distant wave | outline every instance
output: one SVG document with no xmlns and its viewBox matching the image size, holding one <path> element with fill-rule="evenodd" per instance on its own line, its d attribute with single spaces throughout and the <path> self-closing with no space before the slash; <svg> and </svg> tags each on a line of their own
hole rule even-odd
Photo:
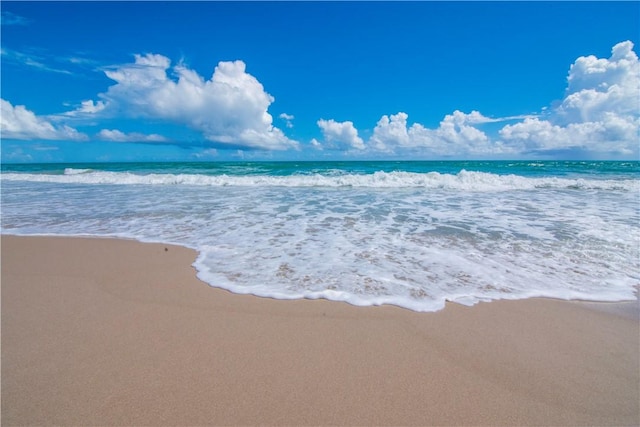
<svg viewBox="0 0 640 427">
<path fill-rule="evenodd" d="M 500 175 L 482 172 L 462 171 L 456 174 L 397 172 L 376 172 L 372 174 L 313 174 L 284 176 L 254 175 L 239 176 L 235 175 L 169 174 L 136 174 L 129 172 L 94 171 L 90 169 L 78 169 L 66 168 L 63 175 L 22 173 L 4 173 L 0 175 L 2 180 L 77 184 L 144 185 L 170 185 L 262 187 L 322 187 L 405 188 L 446 189 L 465 191 L 502 191 L 546 188 L 565 189 L 584 189 L 626 191 L 640 191 L 640 181 L 634 179 L 616 180 L 594 179 L 576 179 L 553 177 L 526 177 L 515 175 Z"/>
<path fill-rule="evenodd" d="M 83 169 L 69 168 L 65 168 L 64 173 L 64 175 L 76 175 L 88 173 L 93 172 L 93 170 L 91 169 Z"/>
</svg>

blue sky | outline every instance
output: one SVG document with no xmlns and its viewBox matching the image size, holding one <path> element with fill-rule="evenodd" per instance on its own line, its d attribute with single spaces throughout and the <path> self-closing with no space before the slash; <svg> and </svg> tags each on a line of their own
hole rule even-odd
<svg viewBox="0 0 640 427">
<path fill-rule="evenodd" d="M 1 161 L 28 162 L 203 160 L 444 159 L 637 159 L 640 127 L 638 40 L 640 32 L 640 4 L 636 2 L 96 2 L 2 2 Z"/>
</svg>

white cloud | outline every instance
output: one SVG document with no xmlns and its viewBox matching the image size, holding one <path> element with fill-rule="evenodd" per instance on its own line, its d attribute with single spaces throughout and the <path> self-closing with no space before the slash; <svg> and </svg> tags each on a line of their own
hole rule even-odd
<svg viewBox="0 0 640 427">
<path fill-rule="evenodd" d="M 98 134 L 98 138 L 105 140 L 119 142 L 167 142 L 166 138 L 158 134 L 150 134 L 148 135 L 140 133 L 135 132 L 131 133 L 125 133 L 121 131 L 117 130 L 113 130 L 103 129 Z"/>
<path fill-rule="evenodd" d="M 347 149 L 356 149 L 361 150 L 365 148 L 364 141 L 358 136 L 358 132 L 351 121 L 337 122 L 332 119 L 328 120 L 320 119 L 317 123 L 323 134 L 325 143 L 328 148 Z M 318 141 L 316 140 L 316 144 L 312 143 L 313 145 L 317 146 Z"/>
<path fill-rule="evenodd" d="M 278 117 L 283 120 L 285 121 L 286 125 L 287 128 L 291 128 L 293 127 L 293 123 L 292 122 L 295 117 L 296 116 L 284 113 L 281 113 Z"/>
<path fill-rule="evenodd" d="M 34 139 L 53 140 L 72 140 L 79 141 L 89 139 L 86 135 L 68 126 L 55 126 L 45 119 L 37 116 L 23 105 L 18 105 L 14 107 L 11 103 L 3 99 L 0 99 L 1 112 L 0 113 L 0 132 L 3 139 L 11 139 L 30 140 Z"/>
<path fill-rule="evenodd" d="M 87 100 L 82 102 L 80 107 L 76 110 L 80 113 L 95 114 L 105 109 L 105 103 L 101 101 L 95 102 L 91 100 Z"/>
<path fill-rule="evenodd" d="M 408 114 L 402 112 L 392 115 L 383 115 L 377 123 L 369 140 L 365 143 L 358 135 L 358 131 L 350 121 L 340 123 L 333 120 L 319 120 L 318 125 L 322 130 L 324 138 L 324 145 L 315 139 L 311 139 L 311 146 L 321 150 L 325 145 L 329 148 L 347 150 L 355 148 L 362 150 L 368 149 L 373 152 L 401 155 L 440 156 L 455 156 L 484 155 L 494 153 L 504 153 L 510 149 L 500 142 L 492 143 L 487 135 L 472 125 L 505 120 L 488 118 L 476 111 L 466 114 L 457 110 L 453 114 L 445 116 L 437 129 L 429 129 L 418 123 L 408 126 Z"/>
<path fill-rule="evenodd" d="M 526 115 L 497 118 L 487 117 L 477 111 L 466 113 L 457 110 L 445 116 L 435 128 L 429 128 L 419 123 L 410 124 L 406 112 L 381 116 L 365 142 L 351 121 L 338 122 L 332 119 L 316 121 L 324 137 L 311 140 L 308 148 L 351 151 L 359 154 L 390 154 L 427 157 L 477 157 L 524 156 L 575 150 L 602 155 L 620 154 L 630 157 L 638 156 L 640 143 L 640 63 L 630 40 L 614 45 L 609 58 L 598 58 L 593 55 L 580 57 L 570 66 L 564 98 L 542 109 L 540 116 Z M 12 106 L 8 101 L 2 100 L 1 130 L 3 139 L 86 140 L 87 136 L 70 127 L 58 124 L 75 120 L 96 119 L 105 118 L 146 118 L 185 126 L 200 133 L 207 139 L 227 148 L 274 150 L 298 149 L 299 145 L 273 125 L 273 118 L 268 111 L 274 99 L 254 76 L 248 74 L 243 61 L 219 62 L 210 78 L 206 79 L 182 63 L 173 66 L 168 58 L 160 54 L 136 55 L 133 63 L 113 67 L 105 72 L 115 83 L 94 100 L 83 101 L 75 110 L 55 116 L 37 116 L 24 106 Z M 159 134 L 126 133 L 113 129 L 103 129 L 95 135 L 102 140 L 137 142 L 169 142 Z M 3 58 L 42 68 L 43 64 L 34 57 L 1 48 Z M 293 127 L 294 115 L 282 113 L 277 116 L 287 128 Z M 485 125 L 509 120 L 510 124 L 502 127 Z M 494 129 L 493 138 L 484 132 L 488 129 Z"/>
<path fill-rule="evenodd" d="M 373 150 L 389 153 L 404 154 L 413 152 L 425 156 L 487 157 L 506 155 L 521 155 L 540 154 L 574 150 L 601 155 L 621 154 L 627 156 L 638 155 L 640 143 L 640 64 L 631 42 L 627 41 L 614 45 L 610 59 L 600 59 L 593 56 L 579 57 L 570 68 L 565 98 L 554 107 L 543 109 L 545 118 L 528 115 L 497 118 L 489 118 L 474 110 L 468 114 L 458 111 L 444 117 L 437 128 L 430 129 L 418 123 L 407 125 L 408 114 L 401 112 L 395 115 L 383 116 L 378 122 L 368 143 Z M 491 138 L 478 126 L 508 120 L 521 120 L 516 123 L 504 126 L 498 133 L 499 138 Z"/>
<path fill-rule="evenodd" d="M 106 75 L 117 83 L 100 96 L 105 107 L 104 114 L 111 114 L 162 119 L 185 125 L 202 133 L 206 139 L 222 144 L 239 147 L 272 150 L 280 150 L 298 147 L 298 143 L 286 137 L 282 131 L 272 125 L 272 117 L 267 111 L 274 99 L 257 79 L 245 71 L 245 65 L 243 61 L 219 62 L 210 80 L 206 80 L 195 71 L 188 68 L 182 63 L 170 68 L 170 59 L 159 54 L 135 55 L 135 63 L 122 65 L 114 69 L 106 71 Z M 170 69 L 171 77 L 166 73 Z"/>
<path fill-rule="evenodd" d="M 634 44 L 630 41 L 625 41 L 615 45 L 612 49 L 610 59 L 598 58 L 592 55 L 580 57 L 570 67 L 568 78 L 568 92 L 572 93 L 587 89 L 597 89 L 605 92 L 612 85 L 632 86 L 637 83 L 638 58 L 633 50 Z"/>
<path fill-rule="evenodd" d="M 473 154 L 485 154 L 492 151 L 502 151 L 501 147 L 492 147 L 486 134 L 471 125 L 490 122 L 498 120 L 485 117 L 476 111 L 466 114 L 456 110 L 453 114 L 445 116 L 436 129 L 429 129 L 418 123 L 412 124 L 409 128 L 407 124 L 408 115 L 403 112 L 390 116 L 384 115 L 378 122 L 369 141 L 369 145 L 377 150 L 385 152 L 412 151 L 419 151 L 424 155 L 448 156 L 453 155 L 461 156 Z"/>
<path fill-rule="evenodd" d="M 63 114 L 48 116 L 53 120 L 62 120 L 72 118 L 86 119 L 87 118 L 95 118 L 97 114 L 101 113 L 106 107 L 105 103 L 101 101 L 94 102 L 93 100 L 87 100 L 81 102 L 80 106 L 74 110 L 62 113 Z"/>
<path fill-rule="evenodd" d="M 640 63 L 637 56 L 633 50 L 633 42 L 627 41 L 618 44 L 613 47 L 611 57 L 607 59 L 599 59 L 592 55 L 578 58 L 569 70 L 567 95 L 558 110 L 558 114 L 568 122 L 600 121 L 605 113 L 614 112 L 618 115 L 631 114 L 639 115 L 640 107 Z"/>
<path fill-rule="evenodd" d="M 471 125 L 485 123 L 494 121 L 483 116 L 478 111 L 472 111 L 469 115 L 456 110 L 453 114 L 445 116 L 444 120 L 440 122 L 440 126 L 435 130 L 436 138 L 450 144 L 461 146 L 469 147 L 471 151 L 486 151 L 482 148 L 489 140 L 485 133 Z"/>
<path fill-rule="evenodd" d="M 570 68 L 566 96 L 558 106 L 549 110 L 547 120 L 527 119 L 520 123 L 505 126 L 499 133 L 502 138 L 516 149 L 528 151 L 540 151 L 566 149 L 578 149 L 601 153 L 637 154 L 640 143 L 640 63 L 630 40 L 614 45 L 610 58 L 606 59 L 593 56 L 579 57 Z"/>
<path fill-rule="evenodd" d="M 385 115 L 379 120 L 369 141 L 370 146 L 381 151 L 386 151 L 395 146 L 406 147 L 414 145 L 414 141 L 411 140 L 408 133 L 407 124 L 408 115 L 402 111 L 397 114 L 389 116 Z"/>
<path fill-rule="evenodd" d="M 610 112 L 604 114 L 601 120 L 579 123 L 571 123 L 566 126 L 556 125 L 547 120 L 528 119 L 520 123 L 506 126 L 500 130 L 500 135 L 504 140 L 514 144 L 514 149 L 523 153 L 534 152 L 543 152 L 549 150 L 558 150 L 577 149 L 599 153 L 615 153 L 628 155 L 637 152 L 640 141 L 638 133 L 640 126 L 640 119 L 624 118 Z"/>
</svg>

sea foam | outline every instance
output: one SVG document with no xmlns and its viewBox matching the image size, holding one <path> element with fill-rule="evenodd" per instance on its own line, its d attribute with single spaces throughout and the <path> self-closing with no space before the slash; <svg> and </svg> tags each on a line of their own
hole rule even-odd
<svg viewBox="0 0 640 427">
<path fill-rule="evenodd" d="M 623 180 L 546 177 L 540 178 L 524 177 L 511 174 L 503 175 L 481 172 L 471 172 L 463 170 L 456 174 L 396 172 L 376 172 L 372 174 L 307 174 L 284 176 L 254 175 L 239 176 L 190 174 L 138 174 L 126 172 L 93 171 L 89 169 L 80 169 L 66 168 L 63 175 L 16 173 L 3 173 L 0 179 L 8 181 L 22 181 L 73 184 L 153 185 L 235 186 L 250 187 L 260 186 L 275 187 L 334 187 L 447 189 L 466 191 L 500 191 L 525 190 L 541 188 L 615 190 L 640 191 L 640 181 L 632 179 Z"/>
<path fill-rule="evenodd" d="M 323 173 L 310 172 L 276 176 L 253 171 L 248 174 L 140 173 L 75 168 L 59 173 L 2 173 L 2 232 L 14 234 L 49 234 L 115 236 L 180 244 L 199 250 L 195 265 L 199 278 L 213 286 L 273 298 L 325 298 L 360 305 L 394 304 L 418 311 L 440 310 L 447 300 L 469 305 L 482 301 L 535 297 L 608 301 L 635 300 L 640 278 L 640 224 L 639 182 L 635 179 L 552 176 L 537 177 L 469 171 L 455 173 L 387 171 L 365 174 L 327 168 Z"/>
</svg>

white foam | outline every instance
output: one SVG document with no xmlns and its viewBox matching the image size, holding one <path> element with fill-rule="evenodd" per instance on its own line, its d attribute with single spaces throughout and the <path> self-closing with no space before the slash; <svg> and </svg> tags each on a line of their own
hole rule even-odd
<svg viewBox="0 0 640 427">
<path fill-rule="evenodd" d="M 633 300 L 640 280 L 640 219 L 637 182 L 518 177 L 468 172 L 453 175 L 439 174 L 381 173 L 374 175 L 305 175 L 290 177 L 253 176 L 155 175 L 91 171 L 61 175 L 2 174 L 2 232 L 16 234 L 52 234 L 115 236 L 186 245 L 200 251 L 195 265 L 200 278 L 213 286 L 274 298 L 325 298 L 360 305 L 393 304 L 421 312 L 441 309 L 447 300 L 467 304 L 498 299 L 517 299 L 537 296 L 604 301 Z"/>
<path fill-rule="evenodd" d="M 65 168 L 64 171 L 64 175 L 76 175 L 89 173 L 94 171 L 91 169 L 83 169 L 69 168 Z"/>
<path fill-rule="evenodd" d="M 500 175 L 482 172 L 471 172 L 463 170 L 457 174 L 394 172 L 378 172 L 371 174 L 354 174 L 334 173 L 282 176 L 258 175 L 239 176 L 188 174 L 137 174 L 126 172 L 93 171 L 89 169 L 74 169 L 66 168 L 63 175 L 18 173 L 2 173 L 0 179 L 8 181 L 48 182 L 54 183 L 79 184 L 146 185 L 191 185 L 195 186 L 288 187 L 324 187 L 381 188 L 407 188 L 446 189 L 468 191 L 498 191 L 527 190 L 543 188 L 611 190 L 640 191 L 640 181 L 632 179 L 619 180 L 591 179 L 575 179 L 551 177 L 532 178 L 513 175 Z"/>
</svg>

